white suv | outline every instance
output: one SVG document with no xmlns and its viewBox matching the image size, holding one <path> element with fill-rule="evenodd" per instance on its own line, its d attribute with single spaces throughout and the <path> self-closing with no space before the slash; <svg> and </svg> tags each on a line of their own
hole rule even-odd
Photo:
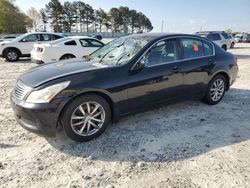
<svg viewBox="0 0 250 188">
<path fill-rule="evenodd" d="M 233 45 L 234 47 L 234 43 L 232 46 L 232 42 L 229 36 L 226 32 L 222 31 L 206 31 L 202 32 L 197 32 L 196 34 L 200 36 L 208 39 L 212 41 L 218 45 L 222 48 L 226 50 L 232 47 Z"/>
<path fill-rule="evenodd" d="M 10 41 L 6 41 L 0 42 L 0 57 L 6 58 L 7 61 L 12 61 L 10 62 L 17 61 L 21 57 L 30 57 L 30 53 L 33 47 L 34 43 L 40 42 L 45 43 L 43 42 L 47 42 L 61 38 L 63 37 L 57 34 L 47 33 L 41 32 L 43 33 L 27 33 L 20 36 Z"/>
</svg>

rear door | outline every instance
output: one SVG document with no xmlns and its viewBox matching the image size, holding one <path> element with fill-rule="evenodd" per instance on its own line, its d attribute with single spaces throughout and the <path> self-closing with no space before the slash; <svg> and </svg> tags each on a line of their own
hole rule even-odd
<svg viewBox="0 0 250 188">
<path fill-rule="evenodd" d="M 186 37 L 180 39 L 180 43 L 182 51 L 182 55 L 180 63 L 184 79 L 184 86 L 185 94 L 188 96 L 198 95 L 202 95 L 206 88 L 207 80 L 209 80 L 209 71 L 211 67 L 215 60 L 214 53 L 214 49 L 212 43 L 211 43 L 207 41 L 196 38 L 190 38 Z"/>
</svg>

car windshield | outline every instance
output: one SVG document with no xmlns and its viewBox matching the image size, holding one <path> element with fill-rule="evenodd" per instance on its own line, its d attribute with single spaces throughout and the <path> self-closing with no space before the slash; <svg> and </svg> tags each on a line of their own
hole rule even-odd
<svg viewBox="0 0 250 188">
<path fill-rule="evenodd" d="M 122 37 L 114 40 L 109 43 L 103 47 L 93 53 L 89 56 L 86 57 L 86 60 L 93 61 L 97 61 L 100 63 L 108 65 L 123 65 L 130 61 L 150 40 L 151 40 L 151 36 L 125 36 L 127 37 Z"/>
</svg>

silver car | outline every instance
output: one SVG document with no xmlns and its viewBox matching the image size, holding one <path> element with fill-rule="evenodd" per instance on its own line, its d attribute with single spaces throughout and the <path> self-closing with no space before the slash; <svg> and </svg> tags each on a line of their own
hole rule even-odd
<svg viewBox="0 0 250 188">
<path fill-rule="evenodd" d="M 229 36 L 226 32 L 222 31 L 204 31 L 200 32 L 197 32 L 196 35 L 198 35 L 202 37 L 206 38 L 212 41 L 225 50 L 226 50 L 232 47 L 232 42 Z"/>
</svg>

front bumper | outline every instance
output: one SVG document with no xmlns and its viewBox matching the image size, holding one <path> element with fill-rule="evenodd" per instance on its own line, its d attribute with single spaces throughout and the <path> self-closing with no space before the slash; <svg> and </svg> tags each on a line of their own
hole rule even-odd
<svg viewBox="0 0 250 188">
<path fill-rule="evenodd" d="M 27 130 L 38 134 L 42 134 L 42 135 L 51 137 L 56 135 L 56 131 L 57 123 L 59 115 L 57 112 L 57 105 L 53 104 L 28 104 L 22 101 L 18 101 L 18 100 L 12 97 L 11 98 L 11 104 L 12 108 L 14 111 L 15 117 L 17 121 L 21 126 Z"/>
</svg>

